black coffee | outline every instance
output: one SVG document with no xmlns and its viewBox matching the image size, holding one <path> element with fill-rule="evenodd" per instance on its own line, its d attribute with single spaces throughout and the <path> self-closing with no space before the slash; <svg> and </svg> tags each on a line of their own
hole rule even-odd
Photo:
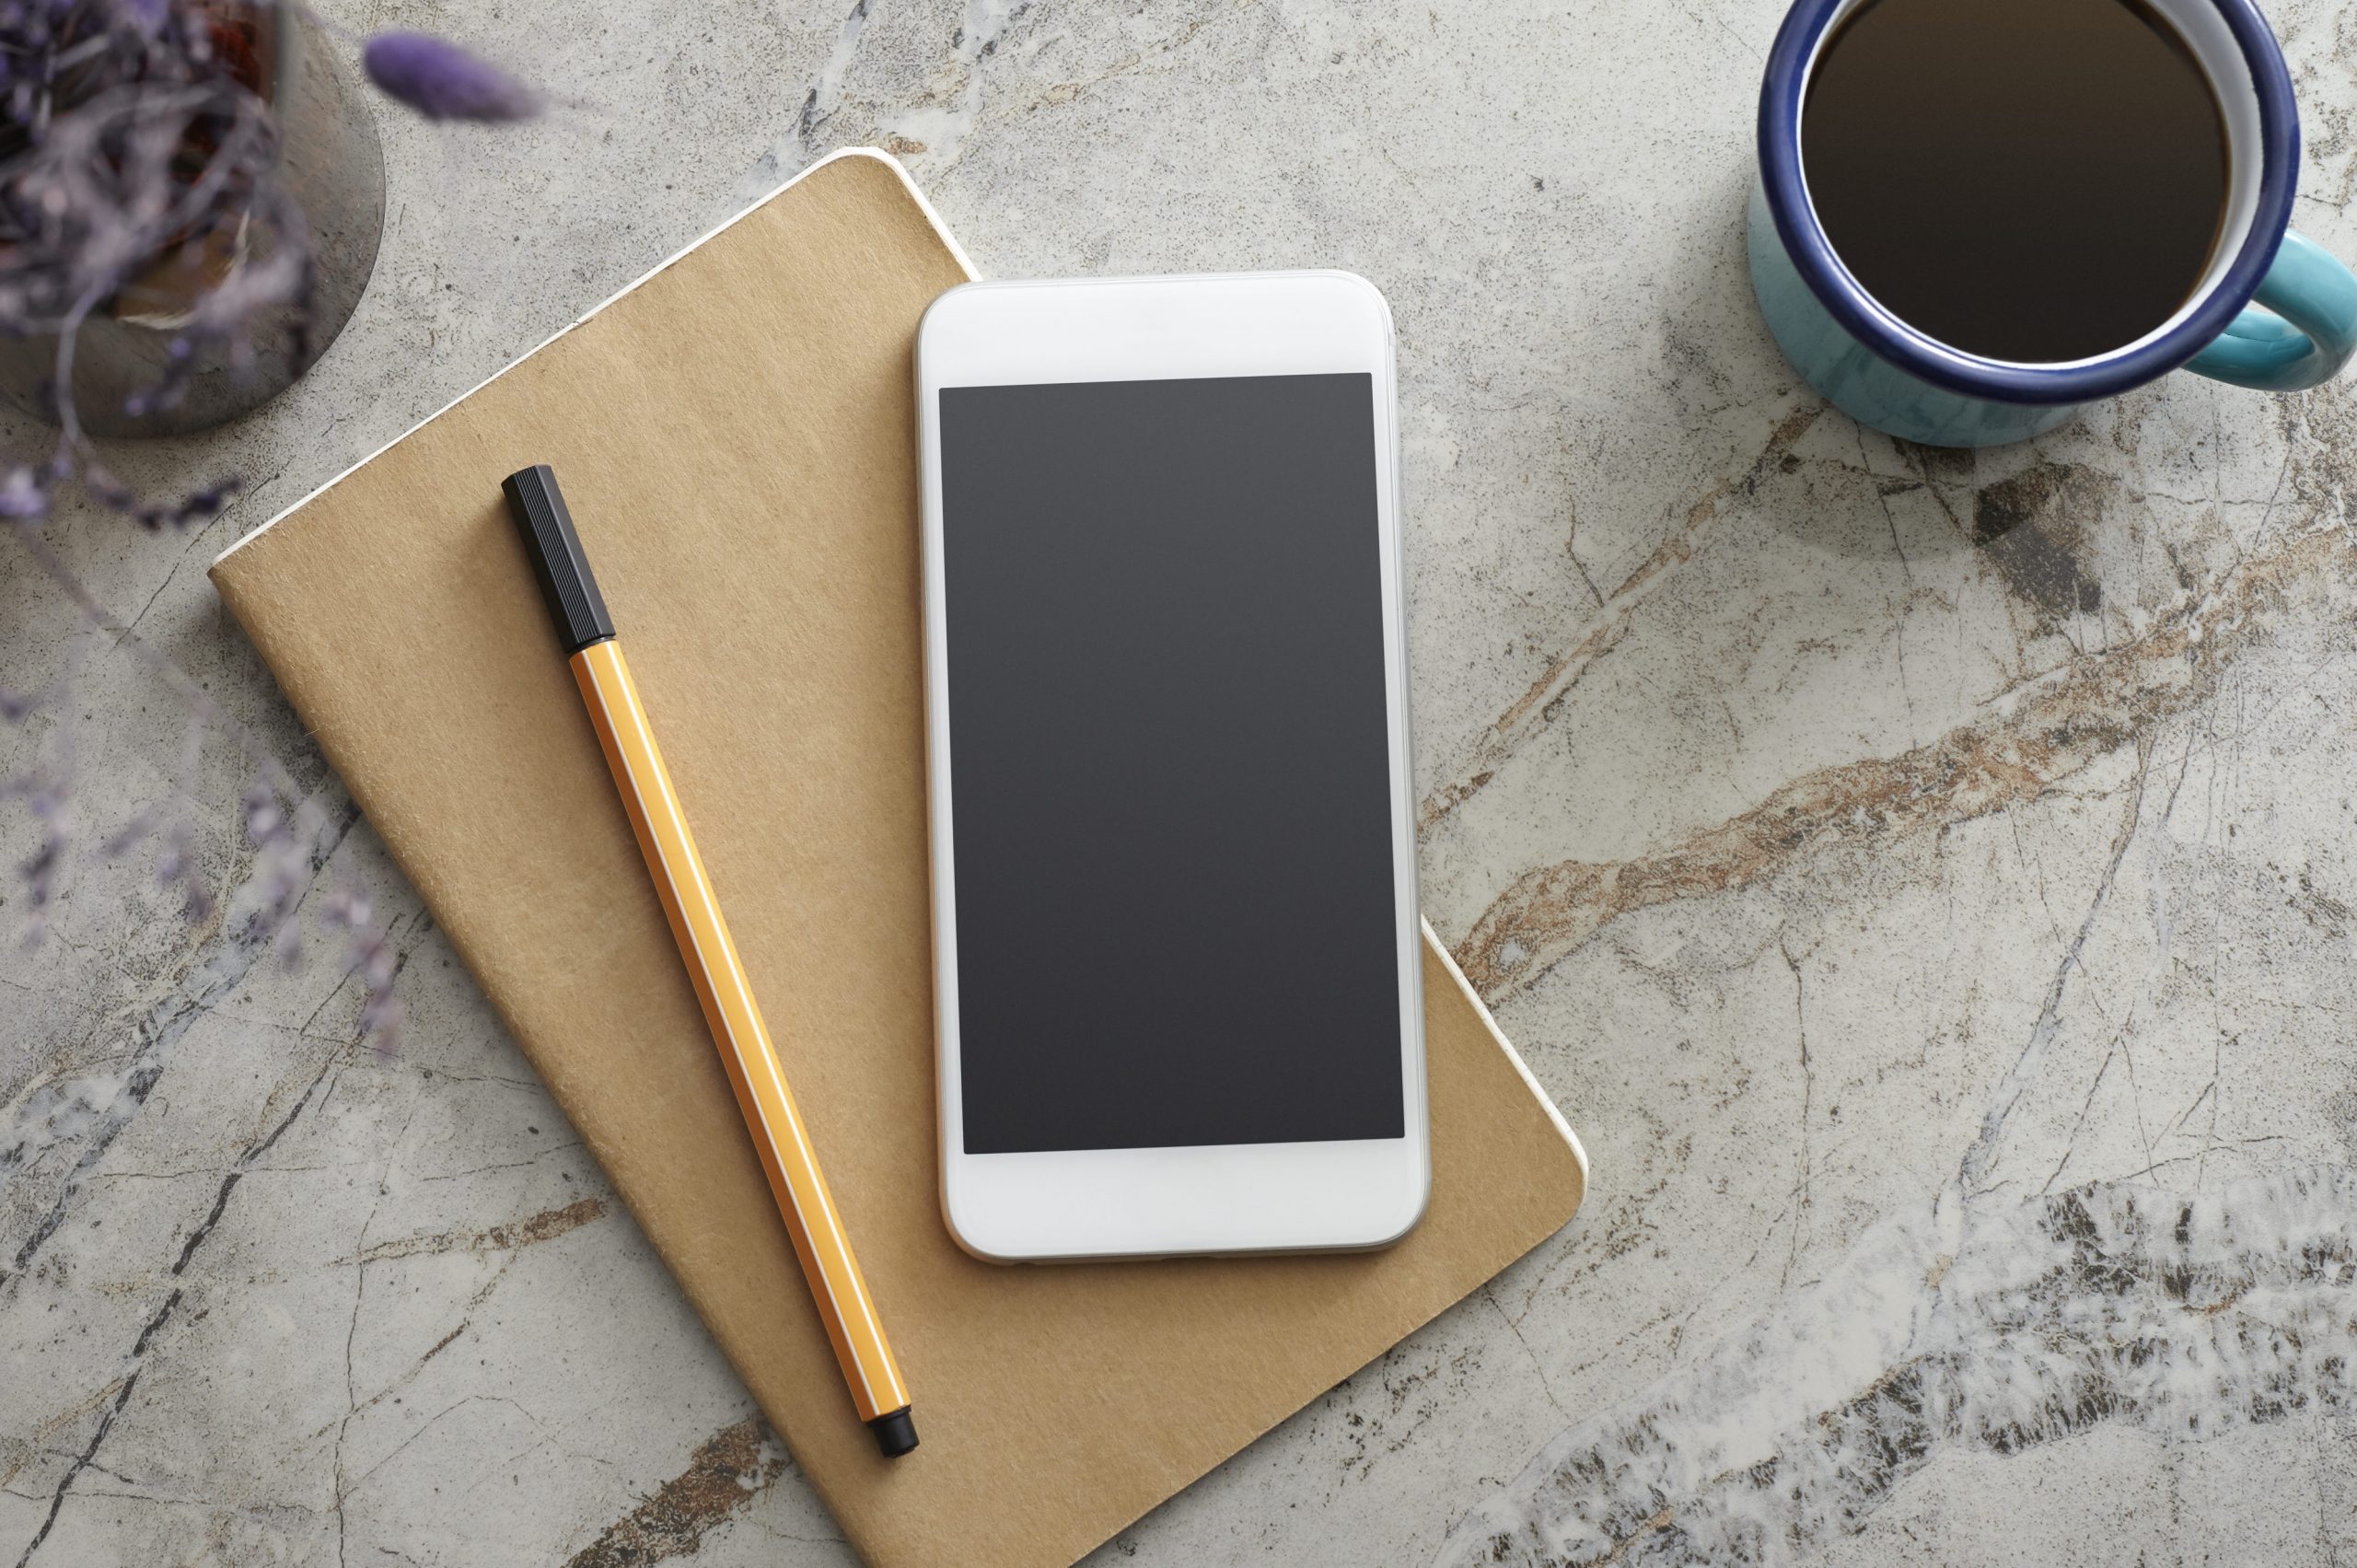
<svg viewBox="0 0 2357 1568">
<path fill-rule="evenodd" d="M 1990 357 L 2029 362 L 2070 361 L 2122 347 L 2161 324 L 2192 295 L 2220 234 L 2228 172 L 2223 120 L 2203 69 L 2172 26 L 2138 0 L 1869 0 L 1841 22 L 1824 46 L 1806 96 L 1801 131 L 1805 178 L 1814 206 L 1837 254 L 1864 287 L 1894 314 L 1945 343 Z"/>
</svg>

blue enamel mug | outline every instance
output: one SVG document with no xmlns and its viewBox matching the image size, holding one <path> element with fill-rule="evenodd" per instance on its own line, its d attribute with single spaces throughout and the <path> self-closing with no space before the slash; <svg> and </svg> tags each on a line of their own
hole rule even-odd
<svg viewBox="0 0 2357 1568">
<path fill-rule="evenodd" d="M 1831 31 L 1864 0 L 1797 0 L 1776 38 L 1767 66 L 1758 121 L 1759 172 L 1749 201 L 1747 249 L 1754 288 L 1767 323 L 1783 353 L 1812 388 L 1860 423 L 1911 441 L 1940 447 L 1981 447 L 2026 439 L 2061 424 L 2081 406 L 2147 383 L 2178 367 L 2237 386 L 2272 391 L 2300 390 L 2333 377 L 2357 350 L 2357 276 L 2330 254 L 2289 228 L 2300 157 L 2296 101 L 2278 41 L 2250 0 L 2149 0 L 2183 37 L 2208 75 L 2226 128 L 2227 191 L 2220 238 L 2193 295 L 2163 324 L 2118 350 L 2065 363 L 2039 364 L 1994 359 L 1959 350 L 1917 329 L 1877 302 L 1841 263 L 1811 204 L 1802 157 L 1800 124 L 1812 72 Z"/>
</svg>

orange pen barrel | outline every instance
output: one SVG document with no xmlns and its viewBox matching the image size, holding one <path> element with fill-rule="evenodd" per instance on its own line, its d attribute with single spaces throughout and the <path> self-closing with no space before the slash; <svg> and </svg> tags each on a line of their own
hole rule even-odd
<svg viewBox="0 0 2357 1568">
<path fill-rule="evenodd" d="M 505 487 L 592 723 L 794 1248 L 858 1411 L 887 1457 L 900 1457 L 918 1446 L 907 1392 L 702 864 L 603 604 L 551 472 L 544 465 L 510 476 Z"/>
</svg>

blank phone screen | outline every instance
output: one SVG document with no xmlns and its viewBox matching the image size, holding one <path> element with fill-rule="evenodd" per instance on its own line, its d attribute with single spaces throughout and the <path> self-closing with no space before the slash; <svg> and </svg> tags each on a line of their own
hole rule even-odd
<svg viewBox="0 0 2357 1568">
<path fill-rule="evenodd" d="M 939 395 L 957 977 L 965 1151 L 979 1154 L 1393 1138 L 1404 1135 L 1401 1016 L 1372 377 L 1363 373 L 944 389 Z"/>
</svg>

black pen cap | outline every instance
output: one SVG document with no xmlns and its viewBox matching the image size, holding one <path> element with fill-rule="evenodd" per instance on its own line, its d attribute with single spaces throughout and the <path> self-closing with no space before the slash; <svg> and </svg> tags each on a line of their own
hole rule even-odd
<svg viewBox="0 0 2357 1568">
<path fill-rule="evenodd" d="M 920 1446 L 910 1406 L 904 1406 L 865 1422 L 875 1434 L 882 1456 L 889 1459 L 903 1457 Z"/>
<path fill-rule="evenodd" d="M 612 621 L 598 587 L 551 468 L 541 463 L 509 475 L 502 485 L 512 514 L 524 538 L 534 573 L 558 630 L 567 658 L 586 646 L 615 636 Z"/>
</svg>

